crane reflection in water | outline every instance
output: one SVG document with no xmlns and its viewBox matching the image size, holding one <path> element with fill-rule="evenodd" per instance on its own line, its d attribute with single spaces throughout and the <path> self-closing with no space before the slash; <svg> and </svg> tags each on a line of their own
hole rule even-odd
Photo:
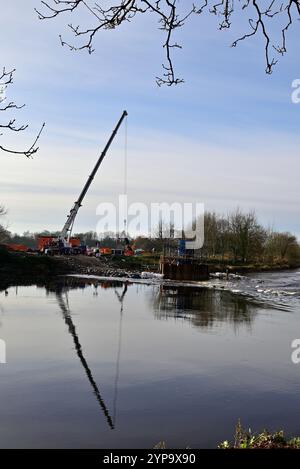
<svg viewBox="0 0 300 469">
<path fill-rule="evenodd" d="M 122 294 L 119 294 L 114 284 L 104 285 L 104 287 L 113 287 L 120 304 L 120 315 L 118 339 L 118 344 L 116 364 L 116 371 L 114 388 L 113 411 L 113 417 L 111 414 L 102 396 L 99 388 L 93 376 L 92 372 L 84 355 L 82 346 L 80 342 L 78 333 L 74 324 L 71 313 L 68 300 L 68 286 L 67 288 L 56 286 L 55 291 L 56 298 L 69 332 L 72 337 L 77 355 L 80 361 L 102 411 L 106 419 L 108 425 L 111 429 L 115 429 L 116 425 L 118 388 L 120 369 L 121 349 L 123 316 L 124 300 L 127 291 L 128 285 L 126 282 L 123 286 Z M 98 283 L 94 283 L 95 291 L 97 293 Z"/>
<path fill-rule="evenodd" d="M 122 344 L 122 335 L 124 315 L 124 300 L 129 286 L 129 282 L 105 280 L 69 279 L 60 284 L 48 285 L 48 290 L 55 293 L 64 321 L 73 340 L 76 352 L 99 405 L 110 429 L 116 429 L 118 393 Z M 68 291 L 77 288 L 84 289 L 89 286 L 93 286 L 93 295 L 98 295 L 99 287 L 113 290 L 120 306 L 117 342 L 116 364 L 114 384 L 114 391 L 112 409 L 110 410 L 105 402 L 84 354 L 77 330 L 73 321 L 68 299 Z M 190 287 L 157 285 L 149 290 L 149 298 L 154 316 L 158 319 L 182 319 L 191 323 L 195 326 L 204 329 L 212 326 L 215 321 L 228 321 L 235 326 L 243 323 L 250 328 L 256 314 L 256 308 L 245 299 L 233 295 L 229 292 L 220 292 Z"/>
</svg>

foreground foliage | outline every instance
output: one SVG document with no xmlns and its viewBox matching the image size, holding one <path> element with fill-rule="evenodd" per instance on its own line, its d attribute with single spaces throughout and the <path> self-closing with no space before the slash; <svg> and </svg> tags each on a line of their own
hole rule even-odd
<svg viewBox="0 0 300 469">
<path fill-rule="evenodd" d="M 269 430 L 264 430 L 260 433 L 253 433 L 250 428 L 249 430 L 244 429 L 239 421 L 236 427 L 234 442 L 233 443 L 226 440 L 221 443 L 218 447 L 221 449 L 290 449 L 300 449 L 300 437 L 296 437 L 289 439 L 286 438 L 283 431 L 278 431 L 273 433 L 268 431 Z"/>
</svg>

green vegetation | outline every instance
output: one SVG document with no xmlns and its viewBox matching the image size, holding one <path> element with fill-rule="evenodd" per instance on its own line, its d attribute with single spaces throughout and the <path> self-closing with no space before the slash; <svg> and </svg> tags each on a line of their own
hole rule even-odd
<svg viewBox="0 0 300 469">
<path fill-rule="evenodd" d="M 295 437 L 288 439 L 285 436 L 283 431 L 271 432 L 264 430 L 260 433 L 253 433 L 250 428 L 248 431 L 244 429 L 239 420 L 235 432 L 234 441 L 232 442 L 226 440 L 217 446 L 220 449 L 258 449 L 300 449 L 300 437 Z M 166 449 L 167 447 L 166 442 L 162 440 L 155 445 L 153 449 Z"/>
<path fill-rule="evenodd" d="M 289 449 L 300 449 L 300 437 L 286 439 L 283 430 L 272 433 L 267 430 L 264 430 L 260 433 L 252 433 L 251 429 L 247 430 L 244 429 L 239 421 L 236 427 L 234 442 L 225 441 L 221 443 L 218 447 L 221 449 Z"/>
</svg>

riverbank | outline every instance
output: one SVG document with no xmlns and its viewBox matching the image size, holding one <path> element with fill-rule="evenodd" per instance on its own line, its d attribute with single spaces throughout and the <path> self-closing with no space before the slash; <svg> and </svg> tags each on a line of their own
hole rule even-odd
<svg viewBox="0 0 300 469">
<path fill-rule="evenodd" d="M 38 255 L 34 253 L 29 253 L 11 252 L 0 248 L 0 284 L 5 287 L 16 284 L 27 284 L 55 277 L 60 275 L 73 274 L 95 275 L 111 277 L 122 277 L 138 275 L 142 270 L 150 270 L 157 271 L 158 265 L 153 265 L 151 262 L 146 264 L 137 257 L 132 258 L 114 257 L 104 257 L 99 258 L 80 255 L 76 256 L 54 256 L 56 257 Z"/>
<path fill-rule="evenodd" d="M 46 278 L 66 274 L 73 274 L 94 275 L 112 277 L 134 277 L 139 275 L 143 271 L 158 272 L 159 268 L 159 256 L 140 256 L 132 257 L 114 256 L 103 256 L 99 258 L 80 255 L 76 256 L 57 256 L 53 257 L 37 255 L 36 253 L 30 253 L 10 252 L 0 248 L 0 281 L 9 284 L 19 281 L 37 281 L 42 278 Z M 290 265 L 287 263 L 281 263 L 269 265 L 265 264 L 233 265 L 222 263 L 208 263 L 210 273 L 223 272 L 245 274 L 253 272 L 276 271 L 293 269 L 300 267 L 300 265 Z"/>
</svg>

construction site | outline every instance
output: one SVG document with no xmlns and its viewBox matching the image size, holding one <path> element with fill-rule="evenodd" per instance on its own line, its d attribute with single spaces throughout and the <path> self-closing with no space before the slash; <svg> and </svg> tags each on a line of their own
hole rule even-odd
<svg viewBox="0 0 300 469">
<path fill-rule="evenodd" d="M 67 216 L 66 221 L 58 235 L 38 235 L 36 241 L 36 247 L 33 249 L 23 244 L 1 244 L 6 250 L 18 253 L 26 253 L 32 256 L 49 256 L 57 258 L 66 257 L 72 259 L 59 262 L 67 269 L 71 266 L 79 272 L 83 271 L 95 273 L 103 272 L 103 265 L 117 265 L 122 270 L 122 261 L 130 269 L 138 267 L 138 270 L 145 269 L 161 274 L 162 278 L 174 280 L 205 280 L 209 278 L 209 271 L 208 266 L 201 263 L 193 250 L 187 249 L 184 237 L 180 239 L 162 239 L 161 252 L 148 252 L 135 246 L 135 241 L 127 231 L 127 219 L 124 219 L 123 230 L 115 235 L 115 247 L 106 247 L 101 245 L 101 241 L 97 241 L 95 246 L 88 246 L 78 237 L 72 235 L 76 218 L 90 187 L 96 176 L 103 160 L 128 113 L 124 111 L 111 134 L 106 144 L 72 208 Z M 124 259 L 133 257 L 143 258 L 142 262 L 126 261 Z M 85 261 L 84 256 L 96 259 L 93 261 Z M 127 167 L 123 178 L 127 178 Z M 127 180 L 123 185 L 127 186 Z M 102 261 L 100 267 L 100 257 Z"/>
</svg>

